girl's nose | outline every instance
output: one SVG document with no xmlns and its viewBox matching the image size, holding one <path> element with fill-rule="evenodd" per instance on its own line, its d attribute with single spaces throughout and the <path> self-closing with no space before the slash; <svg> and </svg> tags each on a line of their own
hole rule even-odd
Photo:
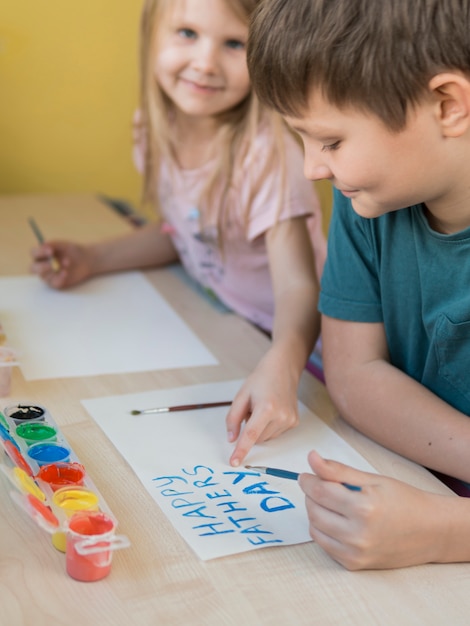
<svg viewBox="0 0 470 626">
<path fill-rule="evenodd" d="M 195 50 L 193 62 L 194 67 L 200 71 L 206 73 L 211 73 L 215 71 L 217 66 L 217 50 L 216 46 L 213 42 L 205 40 L 201 40 Z"/>
</svg>

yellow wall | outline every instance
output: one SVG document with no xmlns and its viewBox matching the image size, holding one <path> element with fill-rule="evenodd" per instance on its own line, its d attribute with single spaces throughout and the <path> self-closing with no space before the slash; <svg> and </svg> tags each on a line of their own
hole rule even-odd
<svg viewBox="0 0 470 626">
<path fill-rule="evenodd" d="M 83 0 L 77 3 L 66 0 L 2 0 L 0 26 L 0 193 L 47 192 L 98 192 L 125 199 L 138 206 L 140 195 L 140 178 L 134 169 L 131 158 L 131 117 L 137 101 L 138 83 L 138 26 L 142 0 Z M 330 215 L 331 191 L 329 183 L 316 183 L 325 215 L 324 224 L 326 231 Z"/>
<path fill-rule="evenodd" d="M 323 218 L 323 230 L 327 236 L 328 230 L 329 222 L 331 218 L 332 204 L 333 195 L 332 191 L 332 187 L 330 182 L 326 180 L 318 181 L 314 183 L 320 202 L 322 208 Z"/>
<path fill-rule="evenodd" d="M 64 0 L 2 0 L 0 27 L 0 193 L 36 192 L 101 192 L 138 202 L 141 181 L 133 168 L 131 157 L 131 117 L 137 101 L 138 79 L 137 40 L 141 0 L 83 0 L 79 2 Z"/>
</svg>

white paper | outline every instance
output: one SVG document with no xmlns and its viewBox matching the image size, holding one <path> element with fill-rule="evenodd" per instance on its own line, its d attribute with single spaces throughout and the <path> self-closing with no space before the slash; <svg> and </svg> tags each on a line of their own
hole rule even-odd
<svg viewBox="0 0 470 626">
<path fill-rule="evenodd" d="M 288 545 L 310 541 L 303 494 L 296 481 L 277 478 L 241 468 L 233 468 L 227 463 L 233 446 L 227 443 L 225 425 L 226 407 L 161 414 L 131 415 L 131 410 L 187 404 L 232 400 L 242 383 L 241 379 L 226 382 L 83 400 L 82 404 L 131 466 L 145 487 L 181 535 L 201 559 L 205 560 L 264 547 Z M 375 472 L 374 468 L 348 444 L 300 402 L 300 425 L 276 439 L 254 447 L 245 460 L 247 465 L 266 465 L 298 472 L 311 471 L 307 461 L 307 453 L 313 449 L 325 456 L 348 464 L 364 471 Z"/>
<path fill-rule="evenodd" d="M 7 277 L 0 278 L 0 320 L 8 340 L 21 354 L 21 369 L 26 380 L 120 373 L 212 365 L 218 361 L 150 283 L 139 271 L 95 278 L 73 289 L 58 291 L 51 289 L 35 276 Z"/>
</svg>

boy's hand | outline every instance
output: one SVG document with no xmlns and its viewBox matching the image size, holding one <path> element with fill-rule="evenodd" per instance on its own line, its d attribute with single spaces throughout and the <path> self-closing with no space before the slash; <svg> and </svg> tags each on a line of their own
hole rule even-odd
<svg viewBox="0 0 470 626">
<path fill-rule="evenodd" d="M 230 458 L 230 464 L 237 467 L 242 463 L 254 444 L 276 437 L 285 431 L 297 425 L 299 421 L 297 405 L 297 386 L 282 360 L 281 354 L 277 355 L 276 350 L 272 347 L 260 362 L 255 370 L 247 379 L 235 398 L 226 419 L 228 442 L 237 442 L 234 450 Z M 246 423 L 242 430 L 242 422 Z"/>
<path fill-rule="evenodd" d="M 438 512 L 446 509 L 445 496 L 436 495 L 415 488 L 394 479 L 359 471 L 337 462 L 324 460 L 314 451 L 309 454 L 309 462 L 315 475 L 304 473 L 299 478 L 299 483 L 306 496 L 306 505 L 312 539 L 317 543 L 333 558 L 349 570 L 397 568 L 436 561 L 443 542 L 443 527 L 436 521 L 439 517 Z M 347 483 L 361 486 L 361 491 L 350 491 L 340 483 Z"/>
</svg>

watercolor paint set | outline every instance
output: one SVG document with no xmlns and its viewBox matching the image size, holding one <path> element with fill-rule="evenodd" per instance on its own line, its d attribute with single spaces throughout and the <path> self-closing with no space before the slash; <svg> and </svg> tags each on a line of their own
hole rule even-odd
<svg viewBox="0 0 470 626">
<path fill-rule="evenodd" d="M 69 444 L 53 417 L 45 407 L 33 404 L 23 403 L 5 407 L 0 414 L 0 440 L 5 453 L 5 461 L 0 464 L 0 469 L 14 487 L 10 494 L 13 499 L 41 528 L 51 534 L 52 544 L 56 549 L 64 553 L 66 558 L 66 571 L 73 579 L 90 582 L 102 579 L 110 573 L 113 550 L 127 547 L 131 544 L 126 536 L 116 534 L 117 521 L 83 465 Z"/>
</svg>

